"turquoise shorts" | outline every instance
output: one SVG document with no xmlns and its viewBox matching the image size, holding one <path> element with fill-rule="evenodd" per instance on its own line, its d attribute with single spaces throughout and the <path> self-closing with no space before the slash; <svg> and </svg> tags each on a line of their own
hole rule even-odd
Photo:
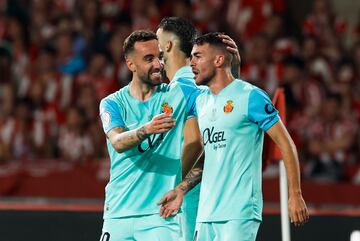
<svg viewBox="0 0 360 241">
<path fill-rule="evenodd" d="M 173 216 L 166 219 L 162 218 L 158 213 L 153 215 L 131 217 L 111 219 L 105 219 L 103 225 L 102 233 L 100 241 L 165 241 L 178 241 L 180 237 L 180 229 L 179 225 L 178 216 Z"/>
<path fill-rule="evenodd" d="M 182 209 L 181 220 L 182 237 L 179 241 L 193 241 L 196 223 L 197 214 L 198 206 L 200 191 L 200 184 L 198 184 L 192 189 L 188 192 L 184 198 Z"/>
<path fill-rule="evenodd" d="M 255 241 L 258 229 L 260 225 L 260 221 L 254 220 L 228 220 L 230 221 L 214 222 L 202 222 L 196 224 L 196 229 L 193 241 Z"/>
<path fill-rule="evenodd" d="M 181 241 L 193 241 L 194 234 L 195 230 L 197 213 L 197 208 L 185 208 L 187 209 L 182 209 L 182 213 L 180 219 L 181 221 L 182 237 Z"/>
</svg>

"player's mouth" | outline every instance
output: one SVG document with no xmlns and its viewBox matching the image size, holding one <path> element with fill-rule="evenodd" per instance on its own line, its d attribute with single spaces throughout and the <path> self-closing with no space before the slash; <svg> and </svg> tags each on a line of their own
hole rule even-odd
<svg viewBox="0 0 360 241">
<path fill-rule="evenodd" d="M 162 73 L 161 73 L 160 69 L 156 69 L 158 70 L 155 70 L 150 73 L 152 77 L 157 78 L 161 78 L 162 77 Z"/>
<path fill-rule="evenodd" d="M 192 71 L 195 76 L 196 77 L 199 73 L 199 71 L 193 68 Z"/>
</svg>

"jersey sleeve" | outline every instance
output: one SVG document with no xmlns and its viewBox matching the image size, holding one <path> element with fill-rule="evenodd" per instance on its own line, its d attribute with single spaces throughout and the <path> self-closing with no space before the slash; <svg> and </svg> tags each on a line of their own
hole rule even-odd
<svg viewBox="0 0 360 241">
<path fill-rule="evenodd" d="M 261 130 L 266 131 L 272 127 L 275 123 L 279 121 L 280 118 L 277 109 L 273 105 L 268 95 L 263 91 L 257 88 L 251 91 L 249 96 L 248 109 L 248 119 L 252 122 L 258 125 Z"/>
<path fill-rule="evenodd" d="M 104 132 L 107 133 L 112 129 L 119 126 L 125 126 L 125 124 L 123 120 L 119 106 L 115 101 L 108 99 L 102 99 L 100 103 L 100 116 Z"/>
<path fill-rule="evenodd" d="M 187 112 L 186 119 L 189 119 L 197 116 L 196 105 L 196 99 L 201 93 L 205 91 L 205 90 L 200 88 L 193 83 L 189 83 L 181 82 L 179 81 L 180 84 L 179 84 L 184 96 L 185 96 L 186 100 L 186 108 Z"/>
</svg>

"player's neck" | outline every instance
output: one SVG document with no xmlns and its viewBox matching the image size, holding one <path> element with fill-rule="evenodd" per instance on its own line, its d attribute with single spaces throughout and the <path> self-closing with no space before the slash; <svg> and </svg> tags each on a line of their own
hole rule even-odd
<svg viewBox="0 0 360 241">
<path fill-rule="evenodd" d="M 211 93 L 215 95 L 220 93 L 224 88 L 234 81 L 234 79 L 235 79 L 231 73 L 231 71 L 226 71 L 220 70 L 222 71 L 218 71 L 214 77 L 208 84 Z"/>
<path fill-rule="evenodd" d="M 189 58 L 186 58 L 184 54 L 177 51 L 178 52 L 173 52 L 169 57 L 167 61 L 166 68 L 165 66 L 167 76 L 171 82 L 174 77 L 177 71 L 181 68 L 190 64 Z"/>
<path fill-rule="evenodd" d="M 132 80 L 129 87 L 130 95 L 137 99 L 141 101 L 146 101 L 151 98 L 152 95 L 155 91 L 157 87 L 158 86 L 153 86 L 142 82 L 138 80 Z"/>
</svg>

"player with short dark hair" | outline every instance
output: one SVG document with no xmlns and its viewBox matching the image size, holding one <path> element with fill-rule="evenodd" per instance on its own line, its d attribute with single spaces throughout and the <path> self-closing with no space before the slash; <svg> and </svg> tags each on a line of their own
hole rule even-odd
<svg viewBox="0 0 360 241">
<path fill-rule="evenodd" d="M 120 241 L 124 240 L 149 240 L 170 241 L 179 239 L 180 230 L 177 214 L 165 219 L 159 216 L 159 208 L 157 203 L 165 193 L 174 188 L 181 180 L 181 153 L 182 133 L 186 120 L 194 116 L 194 101 L 196 97 L 192 92 L 196 90 L 195 86 L 184 85 L 177 82 L 170 85 L 162 84 L 163 74 L 162 52 L 160 50 L 156 35 L 150 31 L 134 31 L 125 41 L 124 48 L 126 63 L 133 75 L 130 83 L 118 91 L 102 99 L 100 106 L 100 115 L 104 131 L 107 138 L 107 146 L 111 162 L 110 171 L 110 180 L 106 187 L 106 193 L 104 209 L 103 239 Z M 201 148 L 201 138 L 199 142 Z"/>
<path fill-rule="evenodd" d="M 191 22 L 183 18 L 177 17 L 169 17 L 161 20 L 157 33 L 160 46 L 164 54 L 164 66 L 166 74 L 171 81 L 170 83 L 180 82 L 187 85 L 196 86 L 194 80 L 194 76 L 189 65 L 192 47 L 197 35 L 197 31 Z M 201 178 L 203 163 L 201 158 L 197 165 L 190 171 L 194 164 L 194 160 L 198 158 L 202 151 L 201 144 L 201 136 L 196 118 L 190 118 L 186 123 L 184 130 L 184 142 L 182 156 L 182 171 L 185 183 L 194 183 Z M 199 197 L 200 185 L 197 185 L 185 196 L 182 208 L 181 222 L 183 238 L 184 241 L 191 241 L 194 234 Z M 221 35 L 223 43 L 225 41 L 227 48 L 226 48 L 230 56 L 234 54 L 238 55 L 236 45 L 232 39 L 226 35 Z M 164 205 L 167 201 L 166 194 L 160 203 Z M 165 212 L 161 212 L 160 215 L 167 216 Z M 170 210 L 169 213 L 177 211 Z M 176 189 L 170 192 L 177 192 Z"/>
<path fill-rule="evenodd" d="M 196 107 L 199 125 L 203 138 L 205 156 L 195 237 L 195 241 L 208 241 L 212 240 L 231 241 L 235 240 L 248 241 L 255 241 L 257 232 L 261 221 L 262 207 L 261 175 L 262 155 L 264 132 L 267 132 L 279 147 L 282 153 L 287 173 L 289 186 L 289 213 L 291 220 L 296 226 L 304 224 L 309 219 L 309 214 L 301 193 L 299 166 L 296 148 L 269 97 L 264 91 L 240 79 L 235 79 L 231 72 L 231 64 L 227 60 L 229 56 L 226 50 L 226 46 L 220 41 L 219 33 L 210 33 L 196 39 L 192 52 L 190 64 L 197 84 L 206 84 L 210 90 L 198 96 L 196 100 Z M 183 181 L 177 188 L 186 192 L 189 184 Z M 182 195 L 172 198 L 173 203 L 181 203 Z"/>
</svg>

